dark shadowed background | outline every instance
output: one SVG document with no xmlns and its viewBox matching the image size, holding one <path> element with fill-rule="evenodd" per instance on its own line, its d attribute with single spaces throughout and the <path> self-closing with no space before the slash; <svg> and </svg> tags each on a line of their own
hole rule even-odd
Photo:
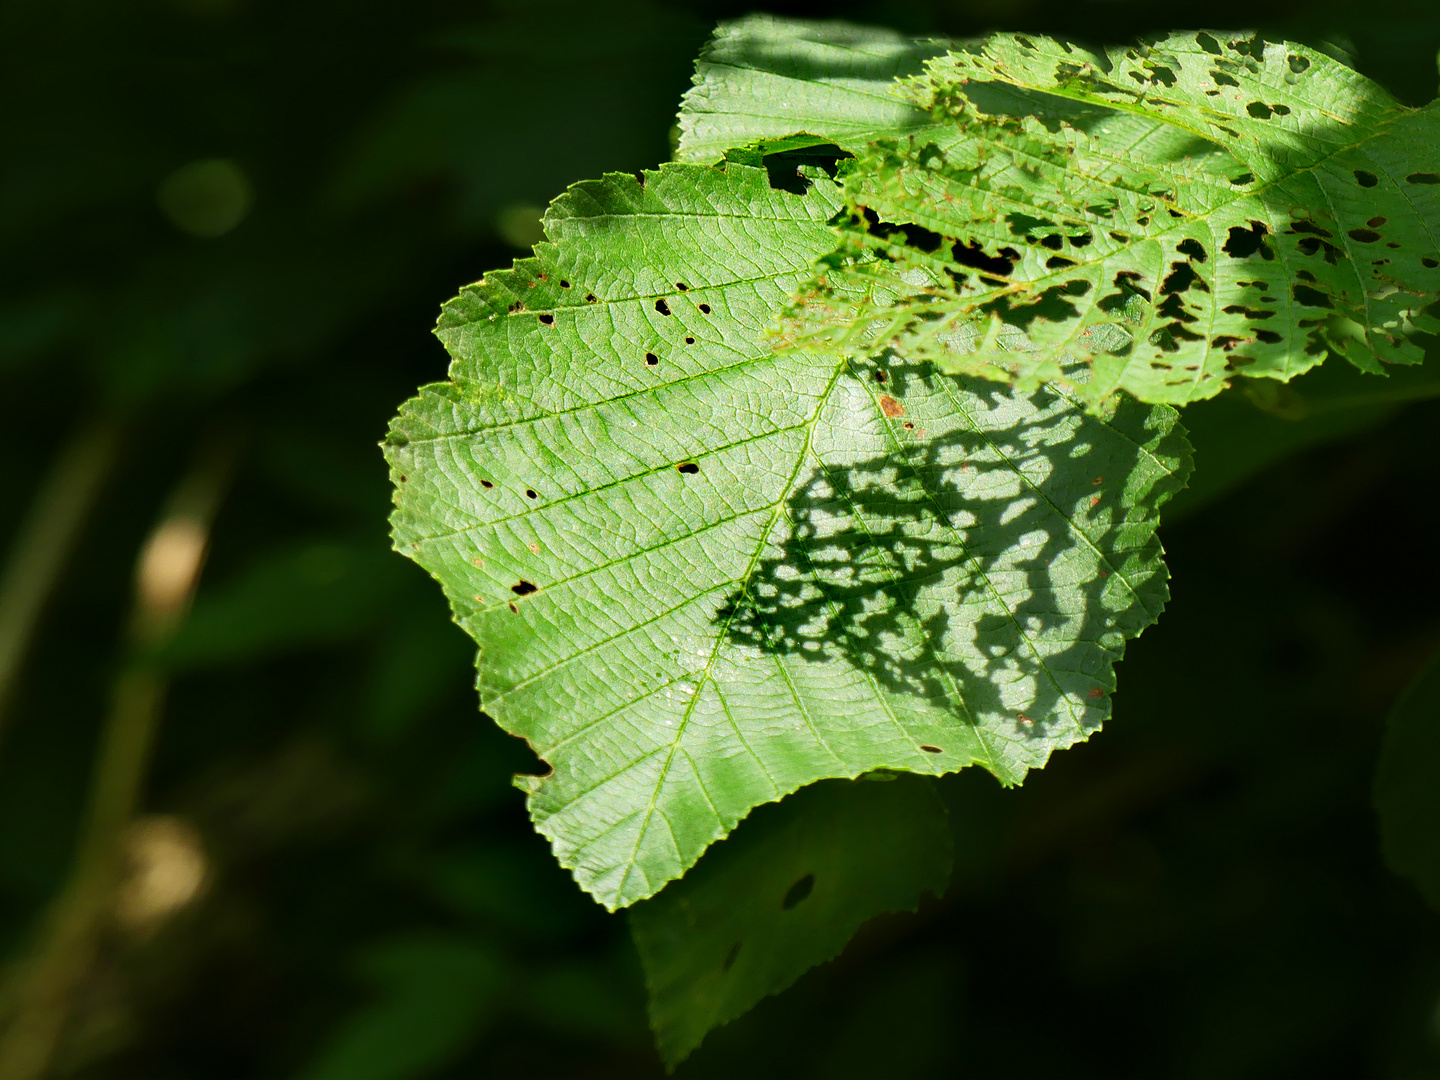
<svg viewBox="0 0 1440 1080">
<path fill-rule="evenodd" d="M 100 734 L 123 658 L 133 570 L 146 535 L 196 461 L 231 460 L 193 612 L 150 665 L 170 680 L 134 843 L 173 878 L 169 903 L 130 911 L 82 965 L 48 1072 L 77 1077 L 464 1077 L 661 1075 L 646 1027 L 643 981 L 623 916 L 607 916 L 555 864 L 508 779 L 535 759 L 476 712 L 470 644 L 450 622 L 439 588 L 387 548 L 388 482 L 377 444 L 400 401 L 446 368 L 430 329 L 442 301 L 535 241 L 539 210 L 570 182 L 667 160 L 672 117 L 714 22 L 753 10 L 737 3 L 408 0 L 57 0 L 0 7 L 0 400 L 6 424 L 0 559 L 53 488 L 64 448 L 98 446 L 109 467 L 0 718 L 0 950 L 21 958 L 72 866 Z M 1385 712 L 1440 640 L 1440 410 L 1422 373 L 1386 383 L 1338 369 L 1339 360 L 1290 388 L 1193 407 L 1197 482 L 1165 521 L 1174 597 L 1160 624 L 1129 648 L 1110 725 L 1011 792 L 975 769 L 939 783 L 956 834 L 957 872 L 944 900 L 869 924 L 841 958 L 710 1038 L 681 1076 L 1440 1076 L 1440 918 L 1382 864 L 1369 791 Z M 1187 25 L 1251 26 L 1340 52 L 1411 104 L 1436 94 L 1440 6 L 1343 0 L 1175 6 L 1096 0 L 918 0 L 912 3 L 771 4 L 764 9 L 961 36 L 1010 27 L 1109 41 Z"/>
</svg>

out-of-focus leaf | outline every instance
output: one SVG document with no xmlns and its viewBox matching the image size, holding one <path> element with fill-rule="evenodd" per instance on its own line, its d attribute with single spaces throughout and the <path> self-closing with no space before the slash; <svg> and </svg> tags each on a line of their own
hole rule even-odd
<svg viewBox="0 0 1440 1080">
<path fill-rule="evenodd" d="M 1431 905 L 1440 911 L 1440 654 L 1436 655 L 1406 690 L 1390 714 L 1376 774 L 1375 794 L 1386 861 L 1394 871 L 1414 881 Z"/>
<path fill-rule="evenodd" d="M 413 1080 L 455 1059 L 484 1034 L 496 1015 L 498 1002 L 505 989 L 506 966 L 490 949 L 466 938 L 433 936 L 397 940 L 370 947 L 357 964 L 360 976 L 375 988 L 379 999 L 350 1015 L 302 1075 L 303 1080 Z"/>
<path fill-rule="evenodd" d="M 682 879 L 631 911 L 631 929 L 646 970 L 652 1024 L 660 1052 L 671 1069 L 689 1055 L 711 1029 L 741 1016 L 765 997 L 785 989 L 811 967 L 837 956 L 861 924 L 882 913 L 916 909 L 924 893 L 943 894 L 951 871 L 952 841 L 944 810 L 927 779 L 897 775 L 889 783 L 826 780 L 774 806 L 762 808 Z"/>
<path fill-rule="evenodd" d="M 354 637 L 383 617 L 404 579 L 384 550 L 347 541 L 305 543 L 270 555 L 224 583 L 201 592 L 193 611 L 161 658 L 168 665 L 179 668 L 238 662 L 286 651 L 324 645 Z"/>
</svg>

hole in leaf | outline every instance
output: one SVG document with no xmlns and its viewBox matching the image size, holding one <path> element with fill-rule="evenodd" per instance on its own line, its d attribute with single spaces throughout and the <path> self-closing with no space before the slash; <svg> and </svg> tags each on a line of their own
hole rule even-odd
<svg viewBox="0 0 1440 1080">
<path fill-rule="evenodd" d="M 1188 262 L 1176 262 L 1171 264 L 1171 272 L 1165 279 L 1161 286 L 1160 291 L 1161 295 L 1172 295 L 1186 292 L 1193 288 L 1208 292 L 1209 287 Z"/>
<path fill-rule="evenodd" d="M 741 942 L 735 942 L 727 952 L 722 965 L 722 973 L 728 972 L 733 966 L 741 950 Z"/>
<path fill-rule="evenodd" d="M 1019 254 L 1015 249 L 1008 247 L 1002 248 L 997 256 L 990 256 L 976 243 L 972 241 L 968 246 L 962 247 L 958 241 L 952 248 L 954 261 L 992 276 L 1007 277 L 1013 272 L 1014 264 L 1019 258 Z"/>
<path fill-rule="evenodd" d="M 1280 344 L 1283 340 L 1283 336 L 1277 332 L 1259 328 L 1252 328 L 1252 333 L 1255 338 L 1260 341 L 1267 344 Z"/>
<path fill-rule="evenodd" d="M 1387 219 L 1382 216 L 1377 216 L 1367 220 L 1366 225 L 1371 228 L 1379 228 L 1387 223 Z"/>
<path fill-rule="evenodd" d="M 1382 239 L 1381 234 L 1370 229 L 1360 228 L 1349 230 L 1348 236 L 1352 239 L 1360 243 L 1373 243 Z"/>
<path fill-rule="evenodd" d="M 1060 251 L 1063 247 L 1063 238 L 1058 234 L 1053 234 L 1043 237 L 1040 241 L 1041 245 L 1053 251 Z"/>
<path fill-rule="evenodd" d="M 682 463 L 677 466 L 678 471 L 683 474 L 697 474 L 699 470 L 698 464 L 691 462 Z"/>
<path fill-rule="evenodd" d="M 1288 58 L 1288 63 L 1291 71 L 1296 74 L 1302 73 L 1310 67 L 1311 63 L 1308 58 L 1292 54 Z"/>
<path fill-rule="evenodd" d="M 882 384 L 886 382 L 888 377 L 886 372 L 882 370 L 876 370 L 873 375 L 876 382 Z"/>
<path fill-rule="evenodd" d="M 585 297 L 585 301 L 591 303 L 598 302 L 598 298 L 592 293 L 587 293 Z"/>
<path fill-rule="evenodd" d="M 1307 285 L 1295 285 L 1292 289 L 1292 294 L 1297 302 L 1304 306 L 1327 308 L 1333 307 L 1332 302 L 1325 294 Z"/>
<path fill-rule="evenodd" d="M 1221 47 L 1214 37 L 1207 33 L 1201 32 L 1196 35 L 1196 41 L 1205 52 L 1218 56 L 1223 54 Z"/>
<path fill-rule="evenodd" d="M 1428 268 L 1433 268 L 1440 266 L 1440 262 L 1433 258 L 1429 257 L 1422 257 L 1421 261 L 1424 266 Z"/>
<path fill-rule="evenodd" d="M 645 355 L 645 363 L 649 366 L 656 366 L 659 362 L 658 358 L 654 353 L 648 352 Z"/>
<path fill-rule="evenodd" d="M 1268 227 L 1261 222 L 1251 219 L 1249 229 L 1239 226 L 1231 226 L 1228 231 L 1228 238 L 1222 249 L 1227 254 L 1234 258 L 1246 258 L 1259 252 L 1267 260 L 1274 258 L 1274 253 L 1265 239 L 1269 232 Z"/>
<path fill-rule="evenodd" d="M 511 591 L 520 596 L 524 596 L 532 594 L 539 591 L 537 586 L 530 582 L 522 579 L 516 584 L 511 587 Z"/>
<path fill-rule="evenodd" d="M 926 753 L 935 754 L 939 754 L 944 752 L 942 748 L 931 744 L 920 744 L 919 749 Z"/>
<path fill-rule="evenodd" d="M 1435 185 L 1440 185 L 1440 174 L 1427 172 L 1409 174 L 1406 178 L 1407 182 L 1412 184 Z"/>
<path fill-rule="evenodd" d="M 711 310 L 710 304 L 702 303 L 697 307 L 702 314 L 710 314 Z"/>
<path fill-rule="evenodd" d="M 1188 238 L 1177 245 L 1178 251 L 1202 263 L 1208 260 L 1208 252 L 1198 241 L 1192 238 Z"/>
<path fill-rule="evenodd" d="M 1359 184 L 1363 187 L 1375 187 L 1378 183 L 1378 179 L 1374 174 L 1364 170 L 1354 170 L 1353 174 Z"/>
<path fill-rule="evenodd" d="M 531 489 L 526 489 L 525 493 L 527 497 L 533 500 L 538 498 L 538 494 L 535 490 Z"/>
<path fill-rule="evenodd" d="M 553 314 L 546 313 L 538 316 L 539 322 L 545 325 L 553 325 L 554 321 L 554 317 Z"/>
<path fill-rule="evenodd" d="M 567 280 L 561 279 L 559 282 L 560 287 L 567 289 L 572 288 L 571 284 Z"/>
<path fill-rule="evenodd" d="M 685 282 L 681 281 L 676 281 L 675 285 L 677 289 L 683 292 L 689 290 L 689 286 Z"/>
<path fill-rule="evenodd" d="M 782 903 L 782 910 L 788 910 L 792 909 L 811 895 L 815 882 L 814 873 L 809 873 L 795 882 L 786 893 Z"/>
<path fill-rule="evenodd" d="M 1080 247 L 1088 245 L 1093 241 L 1093 235 L 1089 233 L 1083 233 L 1066 237 L 1073 246 Z"/>
<path fill-rule="evenodd" d="M 1310 234 L 1327 238 L 1333 238 L 1333 233 L 1307 220 L 1297 220 L 1292 223 L 1292 229 L 1293 233 Z"/>
<path fill-rule="evenodd" d="M 684 340 L 685 344 L 689 345 L 693 345 L 695 342 L 695 338 L 688 336 Z"/>
<path fill-rule="evenodd" d="M 657 312 L 664 316 L 669 316 L 671 313 L 665 298 L 661 298 L 655 301 L 654 307 Z"/>
<path fill-rule="evenodd" d="M 1076 261 L 1059 255 L 1049 258 L 1045 264 L 1047 269 L 1057 269 L 1076 265 Z"/>
<path fill-rule="evenodd" d="M 1252 173 L 1246 172 L 1230 179 L 1230 183 L 1235 186 L 1243 186 L 1254 182 L 1255 177 Z"/>
<path fill-rule="evenodd" d="M 495 486 L 493 483 L 487 480 L 482 479 L 480 482 L 483 488 L 487 489 L 491 489 Z"/>
</svg>

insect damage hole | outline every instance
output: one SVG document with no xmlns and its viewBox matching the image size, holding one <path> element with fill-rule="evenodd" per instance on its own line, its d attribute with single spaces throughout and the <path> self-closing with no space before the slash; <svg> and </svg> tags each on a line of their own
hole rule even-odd
<svg viewBox="0 0 1440 1080">
<path fill-rule="evenodd" d="M 1369 172 L 1364 170 L 1354 170 L 1353 174 L 1360 186 L 1369 188 L 1378 185 L 1378 179 L 1375 174 Z"/>
<path fill-rule="evenodd" d="M 698 463 L 690 462 L 681 463 L 676 466 L 678 471 L 683 474 L 697 474 L 699 471 Z"/>
<path fill-rule="evenodd" d="M 539 323 L 549 326 L 554 324 L 554 314 L 546 313 L 538 316 Z"/>
<path fill-rule="evenodd" d="M 656 299 L 654 306 L 655 310 L 663 316 L 670 316 L 671 312 L 665 298 Z"/>
<path fill-rule="evenodd" d="M 1440 185 L 1440 174 L 1428 172 L 1422 173 L 1414 173 L 1407 175 L 1406 181 L 1411 184 L 1434 185 Z"/>
<path fill-rule="evenodd" d="M 790 910 L 810 896 L 813 891 L 815 880 L 814 873 L 807 873 L 793 884 L 786 893 L 782 903 L 782 910 Z"/>
<path fill-rule="evenodd" d="M 658 357 L 653 353 L 647 352 L 644 359 L 647 366 L 654 366 L 658 365 L 659 361 Z"/>
<path fill-rule="evenodd" d="M 518 596 L 525 596 L 530 595 L 539 591 L 538 586 L 526 580 L 522 579 L 511 587 L 511 591 Z"/>
<path fill-rule="evenodd" d="M 712 309 L 709 304 L 705 303 L 698 304 L 698 310 L 703 314 L 709 315 Z"/>
<path fill-rule="evenodd" d="M 740 952 L 742 943 L 736 941 L 728 951 L 722 963 L 722 973 L 728 972 L 733 966 Z"/>
<path fill-rule="evenodd" d="M 527 498 L 534 499 L 538 499 L 538 493 L 533 489 L 526 489 L 525 494 Z"/>
</svg>

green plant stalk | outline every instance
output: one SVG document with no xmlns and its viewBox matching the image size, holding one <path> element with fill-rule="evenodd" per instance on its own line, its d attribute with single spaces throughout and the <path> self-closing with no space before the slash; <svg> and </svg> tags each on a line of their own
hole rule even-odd
<svg viewBox="0 0 1440 1080">
<path fill-rule="evenodd" d="M 7 995 L 11 1021 L 0 1041 L 0 1078 L 26 1080 L 44 1075 L 64 1029 L 73 992 L 92 964 L 123 871 L 122 840 L 141 797 L 168 685 L 165 673 L 152 659 L 157 649 L 173 636 L 190 606 L 204 561 L 211 526 L 233 468 L 236 447 L 233 438 L 210 445 L 176 490 L 137 562 L 134 603 L 127 638 L 129 661 L 117 678 L 108 715 L 102 730 L 88 811 L 71 876 L 48 910 L 29 960 L 19 967 Z"/>
<path fill-rule="evenodd" d="M 73 433 L 45 479 L 19 531 L 10 556 L 0 577 L 0 737 L 4 732 L 8 705 L 46 604 L 56 586 L 113 465 L 121 436 L 121 427 L 111 418 L 97 417 L 83 422 Z"/>
</svg>

